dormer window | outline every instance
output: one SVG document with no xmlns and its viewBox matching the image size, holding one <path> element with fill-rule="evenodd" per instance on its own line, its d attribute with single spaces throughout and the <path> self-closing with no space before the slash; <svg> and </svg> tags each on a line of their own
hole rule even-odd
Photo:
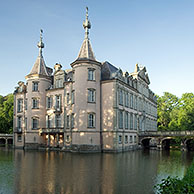
<svg viewBox="0 0 194 194">
<path fill-rule="evenodd" d="M 95 69 L 88 69 L 88 80 L 90 81 L 94 81 L 95 79 Z"/>
<path fill-rule="evenodd" d="M 56 88 L 60 88 L 64 86 L 63 85 L 62 79 L 57 79 L 56 82 Z"/>
<path fill-rule="evenodd" d="M 38 82 L 33 82 L 32 89 L 32 91 L 38 91 Z"/>
</svg>

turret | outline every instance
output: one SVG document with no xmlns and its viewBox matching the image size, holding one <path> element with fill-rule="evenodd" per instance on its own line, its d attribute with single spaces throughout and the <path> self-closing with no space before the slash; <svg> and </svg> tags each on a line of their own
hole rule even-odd
<svg viewBox="0 0 194 194">
<path fill-rule="evenodd" d="M 27 104 L 26 121 L 27 125 L 26 131 L 27 130 L 29 134 L 27 139 L 26 140 L 26 147 L 28 147 L 28 143 L 30 146 L 38 144 L 37 143 L 37 142 L 41 142 L 41 136 L 39 136 L 39 131 L 40 129 L 45 127 L 46 123 L 46 117 L 45 119 L 46 109 L 45 111 L 46 103 L 46 90 L 50 87 L 52 79 L 51 74 L 52 74 L 52 70 L 46 66 L 42 53 L 42 49 L 44 48 L 44 44 L 42 40 L 42 35 L 43 31 L 41 29 L 40 31 L 40 40 L 37 45 L 39 49 L 39 54 L 34 65 L 33 66 L 30 73 L 25 77 L 27 82 L 27 92 L 26 96 Z"/>
<path fill-rule="evenodd" d="M 76 113 L 74 120 L 74 127 L 72 130 L 72 143 L 73 147 L 80 145 L 88 145 L 94 147 L 100 151 L 100 92 L 101 70 L 101 63 L 97 61 L 94 56 L 89 38 L 89 29 L 91 28 L 91 24 L 88 18 L 88 8 L 86 8 L 86 18 L 84 22 L 83 21 L 83 26 L 85 30 L 85 37 L 78 55 L 78 58 L 71 64 L 73 71 L 74 75 L 74 79 L 72 89 L 74 92 L 75 103 L 72 108 L 72 113 Z M 79 133 L 76 132 L 79 131 Z"/>
</svg>

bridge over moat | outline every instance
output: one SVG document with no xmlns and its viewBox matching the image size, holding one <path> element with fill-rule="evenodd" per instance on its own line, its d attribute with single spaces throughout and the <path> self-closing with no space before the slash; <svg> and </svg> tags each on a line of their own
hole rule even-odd
<svg viewBox="0 0 194 194">
<path fill-rule="evenodd" d="M 194 151 L 194 131 L 145 131 L 139 133 L 139 142 L 142 147 L 147 148 L 151 148 L 149 147 L 160 149 L 170 149 L 170 147 L 179 148 L 182 150 Z"/>
<path fill-rule="evenodd" d="M 13 145 L 13 134 L 0 134 L 0 146 L 3 145 L 8 146 L 9 145 Z"/>
</svg>

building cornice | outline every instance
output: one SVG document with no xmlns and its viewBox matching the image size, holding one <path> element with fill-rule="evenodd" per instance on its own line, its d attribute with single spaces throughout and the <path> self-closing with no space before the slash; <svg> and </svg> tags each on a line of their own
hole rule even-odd
<svg viewBox="0 0 194 194">
<path fill-rule="evenodd" d="M 85 63 L 88 64 L 93 64 L 99 66 L 100 68 L 102 64 L 100 62 L 86 58 L 81 58 L 83 59 L 77 59 L 72 63 L 70 64 L 73 69 L 74 65 L 79 64 Z"/>
</svg>

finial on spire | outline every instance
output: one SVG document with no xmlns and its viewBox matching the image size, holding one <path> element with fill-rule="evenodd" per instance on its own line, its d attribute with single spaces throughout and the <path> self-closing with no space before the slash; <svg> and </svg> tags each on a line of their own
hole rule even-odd
<svg viewBox="0 0 194 194">
<path fill-rule="evenodd" d="M 43 35 L 43 31 L 44 30 L 40 29 L 40 42 L 39 40 L 37 47 L 38 45 L 39 51 L 39 56 L 42 56 L 42 48 L 44 48 L 44 44 L 42 40 L 43 38 L 42 33 Z"/>
<path fill-rule="evenodd" d="M 88 39 L 89 31 L 90 27 L 91 29 L 91 24 L 89 20 L 88 19 L 88 7 L 86 7 L 86 19 L 83 23 L 83 26 L 85 30 L 85 39 Z"/>
</svg>

